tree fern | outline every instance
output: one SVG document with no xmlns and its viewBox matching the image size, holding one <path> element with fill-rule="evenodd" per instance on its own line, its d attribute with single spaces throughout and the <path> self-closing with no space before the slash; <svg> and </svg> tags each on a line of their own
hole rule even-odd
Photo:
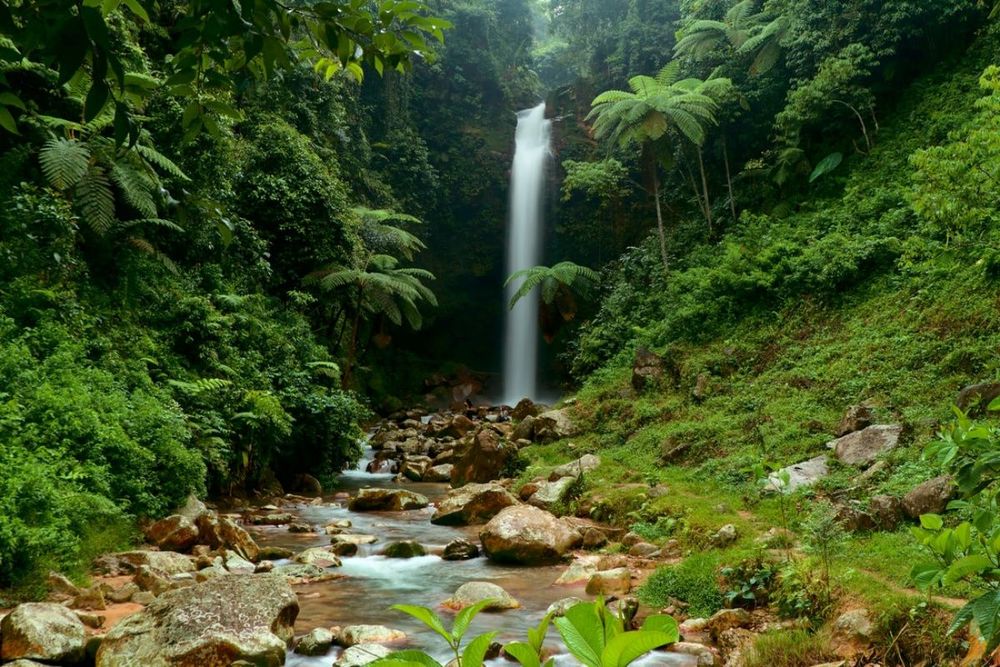
<svg viewBox="0 0 1000 667">
<path fill-rule="evenodd" d="M 135 147 L 136 152 L 148 162 L 160 169 L 163 172 L 182 181 L 190 181 L 189 177 L 172 161 L 150 145 L 142 143 L 138 143 Z"/>
<path fill-rule="evenodd" d="M 95 164 L 90 167 L 76 186 L 76 198 L 82 219 L 95 233 L 102 235 L 108 232 L 115 224 L 115 213 L 114 196 L 104 168 Z"/>
<path fill-rule="evenodd" d="M 154 198 L 154 193 L 159 184 L 150 174 L 124 160 L 118 160 L 111 165 L 111 178 L 128 204 L 146 218 L 157 218 L 157 207 Z"/>
<path fill-rule="evenodd" d="M 523 280 L 511 298 L 509 304 L 510 308 L 533 291 L 536 287 L 540 289 L 540 296 L 543 303 L 552 304 L 561 289 L 574 290 L 581 293 L 586 293 L 601 280 L 599 274 L 592 269 L 565 260 L 551 267 L 538 266 L 518 271 L 509 276 L 505 283 L 505 288 L 519 280 Z"/>
<path fill-rule="evenodd" d="M 90 165 L 91 154 L 86 146 L 75 140 L 60 138 L 54 138 L 46 142 L 39 154 L 39 160 L 45 177 L 51 186 L 61 191 L 67 190 L 80 183 L 87 173 Z"/>
</svg>

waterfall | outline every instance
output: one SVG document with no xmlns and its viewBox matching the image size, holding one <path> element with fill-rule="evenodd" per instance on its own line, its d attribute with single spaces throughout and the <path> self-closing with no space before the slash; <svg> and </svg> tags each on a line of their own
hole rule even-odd
<svg viewBox="0 0 1000 667">
<path fill-rule="evenodd" d="M 519 270 L 540 265 L 541 259 L 542 227 L 543 223 L 542 204 L 546 164 L 550 154 L 550 123 L 545 117 L 545 103 L 519 113 L 515 138 L 515 151 L 512 168 L 510 202 L 509 237 L 507 268 L 508 275 Z M 513 404 L 525 397 L 535 399 L 537 391 L 538 322 L 538 290 L 519 301 L 506 317 L 503 381 L 504 387 L 504 403 Z M 506 289 L 505 307 L 518 287 L 516 283 Z"/>
</svg>

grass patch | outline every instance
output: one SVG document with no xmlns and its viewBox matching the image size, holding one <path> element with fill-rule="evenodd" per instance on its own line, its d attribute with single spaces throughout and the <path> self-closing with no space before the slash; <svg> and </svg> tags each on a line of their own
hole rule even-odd
<svg viewBox="0 0 1000 667">
<path fill-rule="evenodd" d="M 814 634 L 801 629 L 794 629 L 762 634 L 756 638 L 744 655 L 743 667 L 806 667 L 837 659 L 837 655 L 833 650 L 828 636 L 823 632 Z"/>
<path fill-rule="evenodd" d="M 659 609 L 670 604 L 673 598 L 689 604 L 687 612 L 692 616 L 707 617 L 723 607 L 724 601 L 717 579 L 718 560 L 710 554 L 699 554 L 690 557 L 678 564 L 658 568 L 638 590 L 638 596 L 641 602 Z"/>
</svg>

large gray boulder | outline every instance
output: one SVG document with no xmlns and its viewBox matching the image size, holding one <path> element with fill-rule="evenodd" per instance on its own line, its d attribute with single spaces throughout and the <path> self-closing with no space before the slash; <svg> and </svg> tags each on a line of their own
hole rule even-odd
<svg viewBox="0 0 1000 667">
<path fill-rule="evenodd" d="M 0 657 L 4 661 L 22 659 L 29 659 L 72 664 L 81 662 L 85 658 L 86 640 L 85 626 L 75 613 L 60 605 L 53 603 L 24 603 L 14 608 L 0 623 Z"/>
<path fill-rule="evenodd" d="M 483 609 L 487 611 L 501 611 L 520 607 L 520 603 L 501 587 L 489 582 L 473 581 L 461 585 L 449 599 L 444 602 L 444 606 L 457 610 L 489 600 L 489 604 Z"/>
<path fill-rule="evenodd" d="M 798 489 L 811 486 L 828 474 L 827 455 L 823 454 L 808 460 L 792 465 L 770 474 L 765 481 L 765 490 L 786 493 L 792 493 Z M 782 479 L 783 473 L 787 473 L 788 477 L 787 485 Z"/>
<path fill-rule="evenodd" d="M 437 525 L 475 525 L 487 522 L 506 507 L 517 504 L 518 500 L 503 486 L 494 482 L 481 484 L 468 484 L 450 491 L 444 499 L 439 502 L 437 510 L 430 521 Z"/>
<path fill-rule="evenodd" d="M 577 431 L 567 408 L 556 410 L 552 410 L 539 414 L 535 421 L 534 436 L 536 442 L 545 443 L 573 436 Z"/>
<path fill-rule="evenodd" d="M 897 446 L 903 429 L 901 425 L 874 425 L 849 434 L 828 443 L 828 447 L 834 450 L 836 456 L 843 464 L 861 467 L 866 467 L 875 461 L 880 455 L 893 449 Z"/>
<path fill-rule="evenodd" d="M 242 659 L 259 667 L 276 667 L 284 664 L 287 646 L 293 635 L 293 624 L 299 610 L 296 594 L 284 578 L 270 574 L 216 577 L 198 585 L 166 592 L 143 610 L 123 620 L 106 635 L 97 654 L 96 667 L 226 667 Z"/>
<path fill-rule="evenodd" d="M 547 510 L 552 510 L 568 499 L 577 480 L 575 477 L 567 476 L 554 481 L 550 481 L 539 484 L 538 488 L 530 497 L 528 501 L 531 505 Z"/>
<path fill-rule="evenodd" d="M 148 526 L 145 532 L 147 538 L 162 550 L 183 552 L 188 550 L 198 542 L 199 536 L 199 530 L 192 519 L 179 514 L 175 514 L 160 520 Z"/>
<path fill-rule="evenodd" d="M 551 483 L 565 477 L 578 477 L 597 469 L 601 463 L 600 457 L 592 454 L 586 454 L 578 459 L 556 467 L 550 474 L 548 479 Z"/>
<path fill-rule="evenodd" d="M 152 569 L 163 573 L 169 576 L 194 572 L 195 568 L 191 558 L 182 554 L 168 551 L 150 551 L 140 550 L 115 554 L 116 558 L 128 569 L 137 571 L 141 566 L 145 565 Z"/>
<path fill-rule="evenodd" d="M 429 500 L 423 495 L 403 489 L 392 489 L 366 488 L 360 490 L 356 496 L 349 502 L 349 509 L 356 512 L 375 511 L 404 511 L 426 508 L 429 504 Z"/>
<path fill-rule="evenodd" d="M 487 557 L 496 562 L 529 565 L 557 563 L 572 549 L 581 544 L 582 538 L 580 532 L 558 519 L 550 513 L 529 505 L 519 505 L 506 508 L 486 524 L 480 533 L 480 539 Z"/>
</svg>

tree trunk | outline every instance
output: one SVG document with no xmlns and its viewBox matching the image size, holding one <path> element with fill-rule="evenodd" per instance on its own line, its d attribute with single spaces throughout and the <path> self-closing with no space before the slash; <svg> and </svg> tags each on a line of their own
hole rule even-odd
<svg viewBox="0 0 1000 667">
<path fill-rule="evenodd" d="M 357 343 L 361 320 L 362 312 L 362 289 L 359 285 L 357 303 L 355 316 L 352 324 L 352 328 L 345 363 L 345 367 L 342 374 L 342 388 L 345 390 L 349 389 L 352 378 L 353 367 L 356 361 Z"/>
<path fill-rule="evenodd" d="M 659 184 L 659 180 L 655 165 L 653 171 L 653 180 L 655 207 L 657 219 L 658 232 L 661 255 L 665 271 L 669 272 L 669 263 L 666 246 L 665 232 L 660 201 Z"/>
<path fill-rule="evenodd" d="M 724 136 L 722 142 L 724 161 L 731 213 L 733 218 L 734 223 L 738 222 L 738 218 L 735 204 L 735 200 L 730 169 L 727 144 Z"/>
<path fill-rule="evenodd" d="M 704 200 L 704 210 L 706 219 L 708 226 L 709 235 L 711 236 L 713 232 L 713 224 L 710 205 L 711 204 L 709 194 L 701 147 L 699 146 L 697 151 L 698 155 L 698 160 L 702 184 Z"/>
</svg>

